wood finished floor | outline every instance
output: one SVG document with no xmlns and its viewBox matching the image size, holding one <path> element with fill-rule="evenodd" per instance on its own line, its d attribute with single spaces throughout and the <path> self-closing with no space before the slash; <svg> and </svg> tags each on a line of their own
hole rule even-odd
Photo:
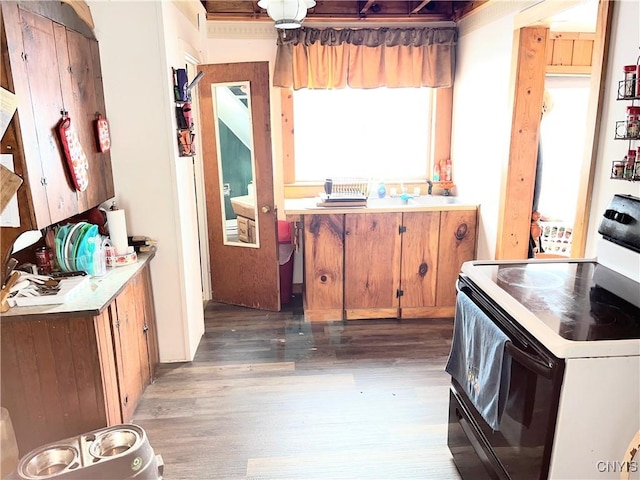
<svg viewBox="0 0 640 480">
<path fill-rule="evenodd" d="M 164 479 L 460 479 L 446 444 L 446 432 L 449 378 L 443 369 L 449 351 L 452 328 L 452 320 L 367 320 L 342 323 L 309 323 L 304 321 L 297 301 L 282 312 L 274 313 L 212 303 L 205 310 L 206 331 L 192 363 L 162 365 L 155 383 L 147 387 L 132 421 L 144 428 L 156 453 L 161 454 L 165 463 Z"/>
</svg>

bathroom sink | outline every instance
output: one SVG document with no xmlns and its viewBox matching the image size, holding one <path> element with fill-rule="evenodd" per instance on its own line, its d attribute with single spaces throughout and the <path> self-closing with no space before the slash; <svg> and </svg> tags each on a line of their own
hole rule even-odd
<svg viewBox="0 0 640 480">
<path fill-rule="evenodd" d="M 255 197 L 252 195 L 245 195 L 231 198 L 230 200 L 232 208 L 235 214 L 244 217 L 251 219 L 255 219 Z"/>
</svg>

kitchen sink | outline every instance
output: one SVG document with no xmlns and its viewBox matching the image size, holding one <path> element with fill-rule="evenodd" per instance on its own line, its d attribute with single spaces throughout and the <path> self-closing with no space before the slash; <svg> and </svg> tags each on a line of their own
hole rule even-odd
<svg viewBox="0 0 640 480">
<path fill-rule="evenodd" d="M 437 196 L 428 195 L 424 196 L 411 197 L 408 201 L 407 205 L 432 206 L 447 205 L 458 204 L 462 204 L 458 197 L 448 196 Z"/>
<path fill-rule="evenodd" d="M 395 208 L 403 206 L 415 207 L 418 206 L 439 206 L 446 205 L 459 204 L 463 203 L 456 197 L 448 196 L 438 196 L 425 195 L 425 196 L 409 197 L 408 199 L 404 199 L 400 196 L 380 198 L 369 198 L 367 201 L 367 208 Z"/>
</svg>

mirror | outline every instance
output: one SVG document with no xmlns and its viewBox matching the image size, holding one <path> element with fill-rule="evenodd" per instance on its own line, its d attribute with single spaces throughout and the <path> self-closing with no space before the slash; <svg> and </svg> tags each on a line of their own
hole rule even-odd
<svg viewBox="0 0 640 480">
<path fill-rule="evenodd" d="M 216 125 L 216 145 L 218 157 L 219 187 L 221 197 L 223 241 L 225 245 L 259 248 L 257 204 L 254 185 L 255 173 L 255 163 L 253 147 L 250 86 L 249 82 L 211 84 L 212 94 L 213 117 Z"/>
</svg>

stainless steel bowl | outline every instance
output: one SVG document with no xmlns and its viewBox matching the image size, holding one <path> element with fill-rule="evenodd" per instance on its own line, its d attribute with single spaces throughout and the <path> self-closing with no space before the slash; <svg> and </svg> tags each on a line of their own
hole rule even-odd
<svg viewBox="0 0 640 480">
<path fill-rule="evenodd" d="M 41 449 L 33 451 L 31 455 L 20 462 L 19 469 L 25 478 L 47 478 L 51 476 L 57 475 L 67 470 L 78 466 L 79 453 L 75 447 L 64 445 L 52 445 Z"/>
<path fill-rule="evenodd" d="M 111 457 L 120 455 L 128 451 L 141 441 L 141 435 L 135 430 L 127 428 L 117 428 L 119 429 L 110 430 L 97 435 L 95 439 L 92 443 L 89 450 L 94 457 L 103 458 Z"/>
</svg>

